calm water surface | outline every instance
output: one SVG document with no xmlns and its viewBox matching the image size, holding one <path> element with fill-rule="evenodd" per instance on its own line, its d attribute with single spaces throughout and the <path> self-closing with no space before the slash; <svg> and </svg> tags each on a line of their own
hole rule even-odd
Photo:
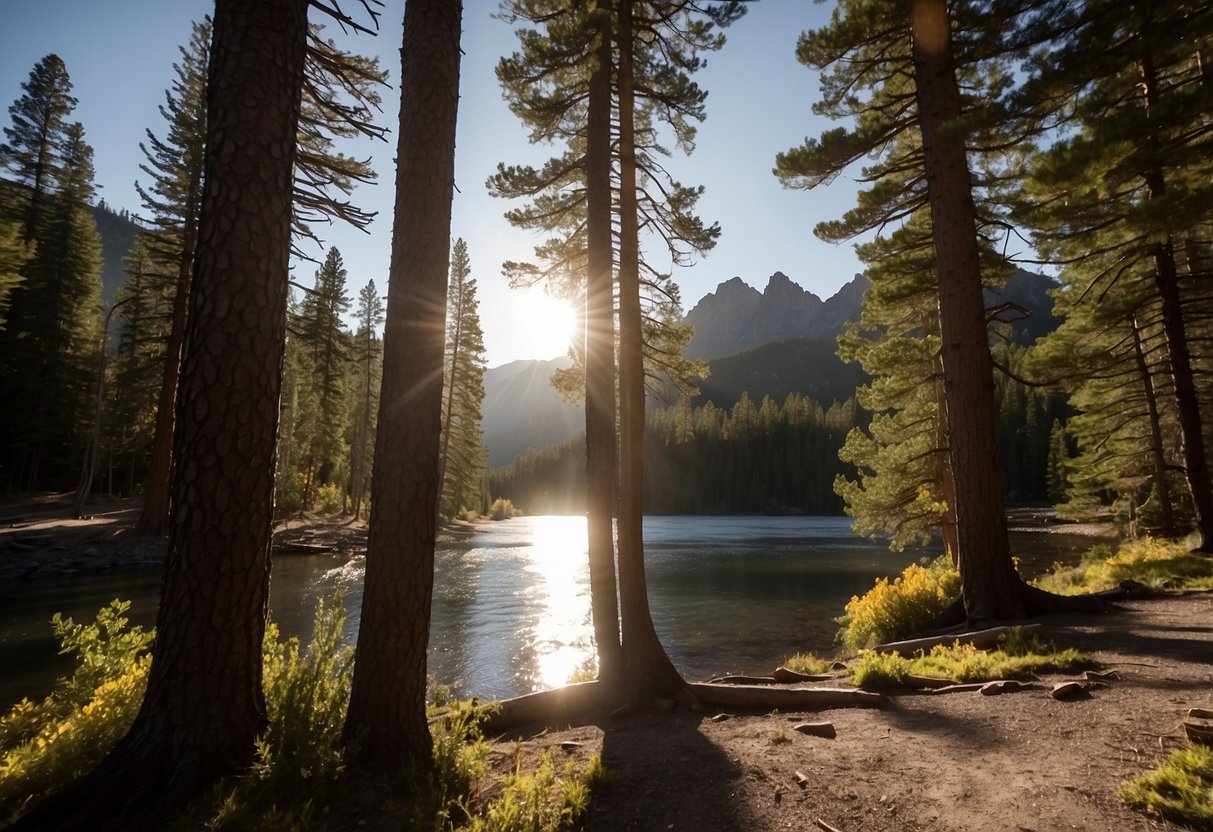
<svg viewBox="0 0 1213 832">
<path fill-rule="evenodd" d="M 725 673 L 770 671 L 785 656 L 802 650 L 830 651 L 837 625 L 832 621 L 852 595 L 866 591 L 876 578 L 897 573 L 913 560 L 935 553 L 925 550 L 891 554 L 883 543 L 853 537 L 848 517 L 649 517 L 645 522 L 647 576 L 654 623 L 676 666 L 691 680 Z M 463 693 L 495 699 L 556 685 L 594 659 L 584 517 L 529 517 L 484 525 L 471 535 L 442 539 L 437 555 L 428 672 Z M 48 622 L 55 610 L 87 621 L 112 597 L 132 600 L 132 619 L 149 627 L 154 622 L 160 571 L 0 583 L 0 705 L 45 692 L 56 676 L 70 672 L 70 662 L 59 656 Z M 343 589 L 348 613 L 346 642 L 355 643 L 363 573 L 362 558 L 344 561 L 318 556 L 284 556 L 275 560 L 271 584 L 271 614 L 283 633 L 308 639 L 316 601 Z M 1014 532 L 1011 544 L 1025 572 L 1033 575 L 1056 561 L 1072 562 L 1092 540 L 1056 534 Z"/>
</svg>

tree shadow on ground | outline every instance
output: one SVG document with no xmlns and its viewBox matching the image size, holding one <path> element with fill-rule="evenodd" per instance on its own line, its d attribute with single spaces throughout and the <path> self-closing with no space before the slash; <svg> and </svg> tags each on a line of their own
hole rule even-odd
<svg viewBox="0 0 1213 832">
<path fill-rule="evenodd" d="M 748 832 L 756 827 L 756 820 L 748 816 L 742 801 L 730 799 L 743 784 L 745 771 L 699 730 L 704 715 L 679 711 L 671 713 L 640 712 L 620 719 L 608 719 L 599 723 L 603 733 L 602 758 L 611 780 L 609 788 L 594 797 L 593 808 L 584 828 L 589 832 L 640 832 L 674 830 L 714 830 L 718 832 Z"/>
</svg>

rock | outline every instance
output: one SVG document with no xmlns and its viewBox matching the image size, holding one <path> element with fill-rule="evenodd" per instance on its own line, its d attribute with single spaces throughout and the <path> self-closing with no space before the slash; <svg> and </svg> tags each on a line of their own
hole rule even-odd
<svg viewBox="0 0 1213 832">
<path fill-rule="evenodd" d="M 1018 691 L 1030 686 L 1016 680 L 999 680 L 989 682 L 983 685 L 980 689 L 981 694 L 989 696 Z"/>
<path fill-rule="evenodd" d="M 831 738 L 836 738 L 836 731 L 832 723 L 828 722 L 807 722 L 794 725 L 793 730 L 803 734 Z"/>
<path fill-rule="evenodd" d="M 1114 670 L 1102 671 L 1104 672 L 1089 670 L 1082 673 L 1082 679 L 1090 681 L 1120 681 L 1121 677 L 1118 671 Z"/>
<path fill-rule="evenodd" d="M 1055 684 L 1049 694 L 1055 699 L 1062 700 L 1075 698 L 1086 693 L 1085 687 L 1079 682 L 1072 681 Z"/>
<path fill-rule="evenodd" d="M 719 723 L 731 719 L 731 715 L 726 713 L 718 713 L 710 718 L 710 721 Z"/>
<path fill-rule="evenodd" d="M 560 743 L 560 748 L 566 752 L 572 752 L 582 747 L 583 743 L 575 741 L 567 740 Z"/>
<path fill-rule="evenodd" d="M 807 788 L 809 778 L 799 770 L 795 770 L 794 773 L 795 780 L 799 788 L 803 790 Z"/>
</svg>

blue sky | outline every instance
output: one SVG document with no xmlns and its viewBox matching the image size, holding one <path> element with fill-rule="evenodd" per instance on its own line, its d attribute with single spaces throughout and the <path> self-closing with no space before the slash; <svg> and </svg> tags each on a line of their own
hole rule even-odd
<svg viewBox="0 0 1213 832">
<path fill-rule="evenodd" d="M 710 95 L 693 156 L 672 158 L 667 166 L 683 183 L 705 185 L 700 215 L 723 226 L 718 247 L 692 266 L 674 272 L 688 307 L 733 275 L 761 289 L 776 269 L 825 299 L 861 269 L 850 245 L 834 246 L 817 240 L 811 233 L 815 223 L 837 216 L 854 205 L 855 185 L 845 178 L 811 192 L 784 190 L 770 172 L 776 154 L 831 126 L 810 112 L 819 95 L 815 75 L 795 61 L 794 48 L 800 31 L 826 22 L 833 4 L 798 0 L 763 0 L 727 32 L 728 43 L 696 77 Z M 64 59 L 79 103 L 73 118 L 82 122 L 95 154 L 99 195 L 114 208 L 141 209 L 134 188 L 142 158 L 138 145 L 148 128 L 162 135 L 164 122 L 157 109 L 170 82 L 178 45 L 187 41 L 191 22 L 213 8 L 204 0 L 44 0 L 7 5 L 0 37 L 0 124 L 8 127 L 7 107 L 21 95 L 20 86 L 37 60 L 54 51 Z M 499 163 L 540 162 L 556 151 L 530 145 L 520 124 L 505 106 L 493 70 L 500 57 L 516 48 L 511 26 L 492 17 L 498 0 L 465 0 L 462 74 L 452 235 L 466 238 L 479 291 L 489 366 L 521 358 L 550 358 L 560 354 L 561 315 L 537 293 L 509 289 L 499 271 L 503 259 L 526 260 L 537 238 L 511 228 L 502 216 L 509 203 L 489 197 L 483 184 Z M 351 297 L 371 278 L 384 291 L 389 258 L 395 135 L 386 143 L 367 143 L 346 151 L 373 158 L 381 184 L 359 190 L 354 201 L 380 214 L 368 235 L 338 226 L 320 229 L 321 236 L 341 250 L 348 269 Z M 403 1 L 387 0 L 378 37 L 344 41 L 351 48 L 377 55 L 396 81 Z M 399 91 L 384 90 L 384 124 L 395 123 Z M 305 262 L 296 265 L 296 280 L 308 284 L 316 266 Z M 345 0 L 351 12 L 360 4 Z"/>
</svg>

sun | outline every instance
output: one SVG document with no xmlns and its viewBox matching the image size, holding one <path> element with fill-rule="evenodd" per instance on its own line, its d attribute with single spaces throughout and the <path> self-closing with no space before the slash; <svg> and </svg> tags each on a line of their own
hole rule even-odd
<svg viewBox="0 0 1213 832">
<path fill-rule="evenodd" d="M 553 296 L 536 287 L 518 291 L 517 319 L 511 323 L 517 337 L 517 352 L 521 357 L 545 360 L 565 355 L 577 329 L 577 314 L 567 301 Z"/>
</svg>

